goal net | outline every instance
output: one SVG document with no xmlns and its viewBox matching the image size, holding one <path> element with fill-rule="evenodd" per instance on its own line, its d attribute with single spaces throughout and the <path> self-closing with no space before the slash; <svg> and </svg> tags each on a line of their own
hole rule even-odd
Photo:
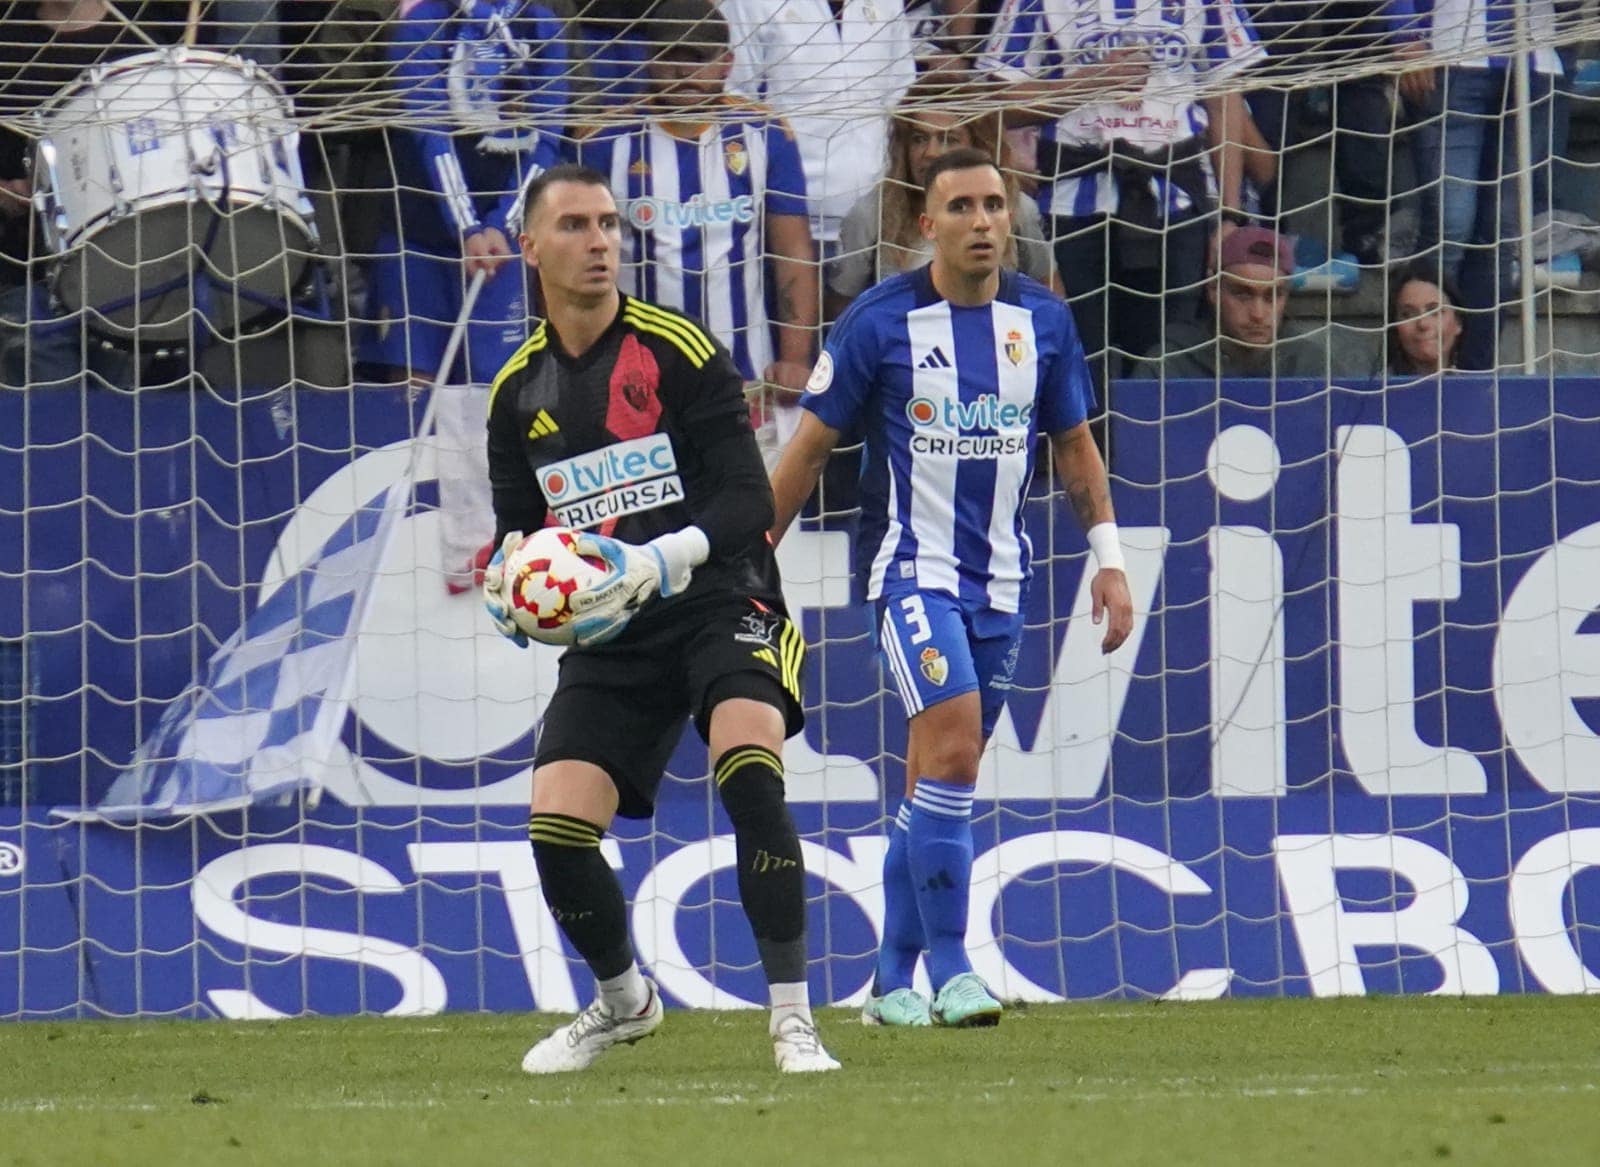
<svg viewBox="0 0 1600 1167">
<path fill-rule="evenodd" d="M 758 439 L 775 456 L 830 324 L 873 284 L 928 261 L 921 174 L 940 152 L 969 145 L 996 159 L 1008 187 L 1006 262 L 1068 300 L 1094 377 L 1137 623 L 1125 646 L 1102 655 L 1083 537 L 1042 453 L 1024 505 L 1035 561 L 1014 678 L 978 778 L 969 941 L 976 969 L 1008 1000 L 1595 990 L 1600 983 L 1600 624 L 1600 19 L 1592 3 L 1480 0 L 1430 6 L 1302 0 L 1008 0 L 997 4 L 724 0 L 715 19 L 686 4 L 416 0 L 15 5 L 0 41 L 0 1018 L 575 1009 L 593 988 L 544 906 L 526 834 L 534 742 L 557 675 L 557 649 L 511 647 L 484 620 L 473 574 L 491 532 L 481 426 L 489 385 L 542 307 L 518 245 L 524 188 L 545 166 L 576 159 L 601 171 L 619 202 L 623 289 L 701 319 L 745 376 Z M 805 730 L 786 746 L 787 790 L 806 853 L 813 998 L 855 1004 L 868 994 L 883 915 L 882 859 L 905 779 L 906 717 L 881 668 L 851 546 L 860 446 L 838 451 L 804 517 L 778 548 L 788 604 L 807 641 Z M 622 876 L 640 959 L 675 1004 L 731 1007 L 765 1000 L 758 960 L 738 904 L 732 837 L 692 731 L 673 753 L 652 822 L 618 819 L 603 850 Z"/>
</svg>

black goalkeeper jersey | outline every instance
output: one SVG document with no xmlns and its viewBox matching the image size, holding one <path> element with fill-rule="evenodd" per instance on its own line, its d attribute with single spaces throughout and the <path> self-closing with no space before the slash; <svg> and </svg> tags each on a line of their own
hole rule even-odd
<svg viewBox="0 0 1600 1167">
<path fill-rule="evenodd" d="M 752 430 L 741 377 L 726 350 L 690 318 L 624 294 L 617 316 L 603 335 L 579 358 L 565 353 L 549 321 L 541 321 L 493 382 L 488 417 L 488 462 L 499 544 L 510 530 L 529 532 L 548 524 L 598 531 L 634 545 L 692 524 L 706 531 L 711 553 L 682 596 L 650 602 L 633 623 L 653 625 L 696 596 L 734 591 L 782 609 L 781 585 L 767 531 L 774 515 L 770 486 Z"/>
</svg>

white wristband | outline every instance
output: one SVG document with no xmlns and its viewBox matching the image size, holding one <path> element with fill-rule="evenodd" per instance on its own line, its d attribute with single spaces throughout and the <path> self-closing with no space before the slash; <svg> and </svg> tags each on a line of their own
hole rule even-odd
<svg viewBox="0 0 1600 1167">
<path fill-rule="evenodd" d="M 685 571 L 704 563 L 710 555 L 709 539 L 699 526 L 690 525 L 679 530 L 666 533 L 651 540 L 650 544 L 659 550 L 670 569 L 676 571 Z"/>
<path fill-rule="evenodd" d="M 1126 570 L 1116 522 L 1106 521 L 1094 525 L 1086 533 L 1087 540 L 1101 570 L 1111 569 Z"/>
</svg>

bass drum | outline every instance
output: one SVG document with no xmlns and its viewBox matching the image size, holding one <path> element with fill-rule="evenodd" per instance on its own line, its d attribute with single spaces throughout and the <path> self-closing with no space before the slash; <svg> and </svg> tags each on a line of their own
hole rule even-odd
<svg viewBox="0 0 1600 1167">
<path fill-rule="evenodd" d="M 35 168 L 35 190 L 49 248 L 59 256 L 52 283 L 56 297 L 66 311 L 87 310 L 90 327 L 114 338 L 182 345 L 193 335 L 195 312 L 219 335 L 233 335 L 261 319 L 285 315 L 315 260 L 317 237 L 298 156 L 298 138 L 288 101 L 276 82 L 248 60 L 200 50 L 178 49 L 131 56 L 92 70 L 44 107 Z"/>
</svg>

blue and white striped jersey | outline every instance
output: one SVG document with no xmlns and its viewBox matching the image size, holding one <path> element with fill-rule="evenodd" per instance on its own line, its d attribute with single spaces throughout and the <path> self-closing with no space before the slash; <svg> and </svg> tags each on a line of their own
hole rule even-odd
<svg viewBox="0 0 1600 1167">
<path fill-rule="evenodd" d="M 711 332 L 728 347 L 743 377 L 757 378 L 775 358 L 765 305 L 765 215 L 806 216 L 806 184 L 797 145 L 785 121 L 763 110 L 740 103 L 732 107 L 749 115 L 685 128 L 654 118 L 606 129 L 578 143 L 577 160 L 607 175 L 622 214 L 623 243 L 620 285 L 628 294 L 678 310 L 707 324 Z"/>
<path fill-rule="evenodd" d="M 940 297 L 926 267 L 891 278 L 862 294 L 834 326 L 801 403 L 829 427 L 865 436 L 856 563 L 869 600 L 906 588 L 950 594 L 968 608 L 1019 612 L 1032 554 L 1021 518 L 1038 434 L 1056 434 L 1085 421 L 1093 398 L 1091 379 L 1066 302 L 1027 276 L 1005 271 L 996 300 L 982 307 L 955 306 Z"/>
<path fill-rule="evenodd" d="M 1199 81 L 1229 77 L 1265 59 L 1265 52 L 1245 12 L 1232 0 L 1006 0 L 978 69 L 1014 81 L 1060 78 L 1118 48 L 1146 48 L 1155 62 L 1141 96 L 1129 101 L 1108 101 L 1081 105 L 1041 129 L 1040 156 L 1044 158 L 1052 144 L 1097 147 L 1117 140 L 1150 152 L 1187 140 L 1205 131 L 1209 117 L 1197 98 Z M 1108 215 L 1117 211 L 1117 185 L 1103 170 L 1080 178 L 1062 178 L 1053 183 L 1043 205 L 1046 213 L 1062 216 Z"/>
<path fill-rule="evenodd" d="M 486 225 L 507 231 L 507 218 L 525 181 L 560 159 L 554 132 L 533 127 L 532 119 L 555 123 L 567 104 L 567 62 L 561 23 L 545 5 L 526 0 L 404 0 L 388 51 L 397 65 L 398 89 L 406 107 L 408 128 L 393 135 L 396 176 L 400 192 L 400 227 L 405 241 L 455 251 L 465 233 Z M 518 230 L 513 224 L 507 234 L 514 245 Z"/>
</svg>

